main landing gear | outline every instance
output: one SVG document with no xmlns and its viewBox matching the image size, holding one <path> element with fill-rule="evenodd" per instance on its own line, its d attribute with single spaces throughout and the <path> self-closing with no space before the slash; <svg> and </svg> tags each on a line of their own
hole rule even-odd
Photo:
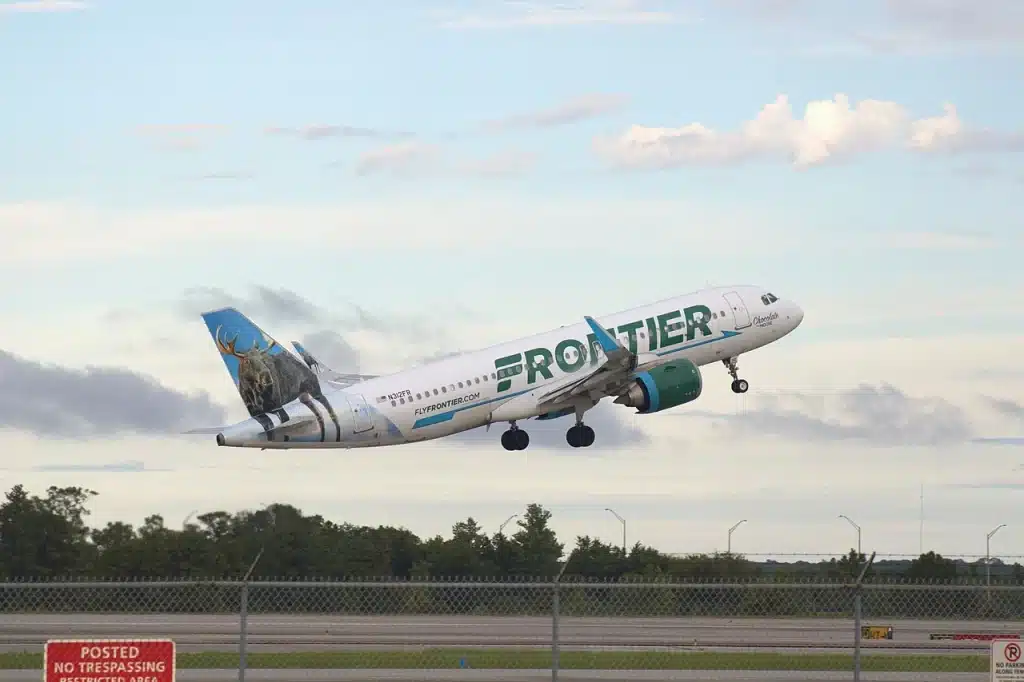
<svg viewBox="0 0 1024 682">
<path fill-rule="evenodd" d="M 583 423 L 583 414 L 594 404 L 576 404 L 575 425 L 567 430 L 566 435 L 566 440 L 569 445 L 574 448 L 584 447 L 590 447 L 595 441 L 596 436 L 594 430 Z"/>
<path fill-rule="evenodd" d="M 575 448 L 592 446 L 595 441 L 596 436 L 594 430 L 581 422 L 568 429 L 566 435 L 566 439 L 569 445 Z"/>
<path fill-rule="evenodd" d="M 722 361 L 726 367 L 730 375 L 733 379 L 731 386 L 732 392 L 739 394 L 746 393 L 750 387 L 746 380 L 738 378 L 738 363 L 736 357 L 732 357 Z"/>
<path fill-rule="evenodd" d="M 528 446 L 530 441 L 528 433 L 520 429 L 513 420 L 511 423 L 510 429 L 504 432 L 501 437 L 501 443 L 504 449 L 511 451 L 525 450 Z"/>
</svg>

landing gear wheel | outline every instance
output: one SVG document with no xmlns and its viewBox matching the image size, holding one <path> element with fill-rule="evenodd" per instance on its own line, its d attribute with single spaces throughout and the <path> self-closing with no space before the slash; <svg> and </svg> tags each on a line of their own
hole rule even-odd
<svg viewBox="0 0 1024 682">
<path fill-rule="evenodd" d="M 572 427 L 567 431 L 566 436 L 567 443 L 574 448 L 592 446 L 596 439 L 596 434 L 592 428 L 581 423 Z"/>
<path fill-rule="evenodd" d="M 749 390 L 749 385 L 747 381 L 738 377 L 738 363 L 736 357 L 732 357 L 722 361 L 726 367 L 730 375 L 733 379 L 731 386 L 732 392 L 739 394 L 745 393 Z"/>
<path fill-rule="evenodd" d="M 502 434 L 501 439 L 501 443 L 505 450 L 516 451 L 525 450 L 528 446 L 530 441 L 528 433 L 522 430 L 514 426 Z"/>
</svg>

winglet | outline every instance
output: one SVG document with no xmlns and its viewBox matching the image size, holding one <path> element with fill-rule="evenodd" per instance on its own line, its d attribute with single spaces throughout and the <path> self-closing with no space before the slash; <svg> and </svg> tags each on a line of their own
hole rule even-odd
<svg viewBox="0 0 1024 682">
<path fill-rule="evenodd" d="M 585 316 L 585 320 L 592 330 L 602 350 L 607 354 L 611 353 L 617 350 L 625 350 L 615 339 L 590 316 Z"/>
</svg>

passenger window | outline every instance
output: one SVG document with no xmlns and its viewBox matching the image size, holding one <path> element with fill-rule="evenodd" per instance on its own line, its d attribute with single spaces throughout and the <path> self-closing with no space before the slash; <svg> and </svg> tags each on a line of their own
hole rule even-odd
<svg viewBox="0 0 1024 682">
<path fill-rule="evenodd" d="M 491 379 L 495 379 L 496 378 L 496 374 L 492 372 L 490 376 L 491 376 Z"/>
<path fill-rule="evenodd" d="M 463 382 L 459 381 L 461 382 L 458 382 L 458 386 L 459 388 L 463 388 Z"/>
<path fill-rule="evenodd" d="M 443 386 L 441 388 L 442 393 L 446 393 L 447 392 L 447 388 Z"/>
<path fill-rule="evenodd" d="M 417 393 L 416 395 L 416 399 L 418 400 L 421 399 L 421 393 Z"/>
<path fill-rule="evenodd" d="M 475 383 L 478 384 L 480 383 L 480 378 L 478 377 L 475 378 Z"/>
<path fill-rule="evenodd" d="M 721 317 L 725 317 L 725 313 L 724 311 L 720 311 L 720 315 Z"/>
<path fill-rule="evenodd" d="M 397 402 L 394 400 L 392 400 L 391 403 L 393 407 L 397 407 Z"/>
<path fill-rule="evenodd" d="M 438 389 L 436 388 L 434 389 L 433 390 L 433 395 L 438 395 Z"/>
<path fill-rule="evenodd" d="M 400 404 L 405 404 L 405 402 L 406 402 L 404 398 L 399 398 Z"/>
<path fill-rule="evenodd" d="M 488 381 L 488 377 L 486 374 L 482 376 L 484 382 Z"/>
</svg>

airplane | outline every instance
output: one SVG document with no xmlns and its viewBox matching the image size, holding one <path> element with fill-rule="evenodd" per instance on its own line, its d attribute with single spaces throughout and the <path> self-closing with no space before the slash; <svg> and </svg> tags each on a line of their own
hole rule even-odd
<svg viewBox="0 0 1024 682">
<path fill-rule="evenodd" d="M 218 446 L 270 449 L 380 447 L 439 439 L 468 430 L 508 423 L 499 440 L 507 451 L 525 450 L 531 442 L 523 421 L 576 417 L 565 438 L 570 447 L 591 447 L 597 438 L 593 428 L 584 423 L 584 414 L 606 397 L 641 414 L 654 414 L 695 401 L 703 391 L 702 366 L 722 362 L 731 378 L 733 393 L 747 393 L 750 384 L 738 374 L 738 357 L 781 339 L 799 326 L 805 314 L 797 304 L 754 285 L 707 288 L 596 318 L 586 315 L 581 322 L 474 351 L 459 354 L 388 375 L 346 374 L 325 367 L 297 341 L 286 349 L 235 308 L 228 307 L 201 314 L 250 417 L 232 425 L 188 431 L 215 435 Z"/>
</svg>

